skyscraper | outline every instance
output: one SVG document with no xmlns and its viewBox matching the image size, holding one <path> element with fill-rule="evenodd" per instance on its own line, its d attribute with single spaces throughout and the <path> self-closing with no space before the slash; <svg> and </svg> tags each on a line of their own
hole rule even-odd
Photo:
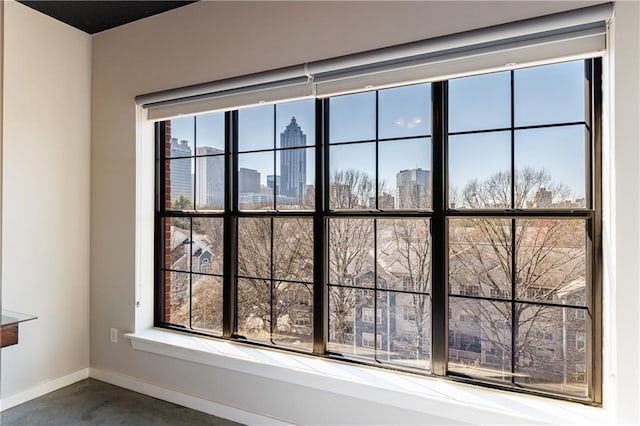
<svg viewBox="0 0 640 426">
<path fill-rule="evenodd" d="M 196 198 L 197 208 L 210 209 L 224 209 L 224 158 L 222 150 L 210 147 L 197 147 L 196 152 L 198 156 L 206 156 L 204 157 L 197 157 L 196 162 Z"/>
<path fill-rule="evenodd" d="M 260 174 L 257 170 L 246 168 L 240 168 L 238 175 L 238 194 L 247 193 L 251 193 L 255 194 L 260 193 Z"/>
<path fill-rule="evenodd" d="M 420 168 L 415 168 L 408 170 L 403 170 L 397 173 L 396 178 L 396 194 L 395 201 L 397 209 L 413 209 L 417 208 L 421 209 L 431 207 L 431 175 L 429 170 L 424 170 Z"/>
<path fill-rule="evenodd" d="M 171 190 L 170 194 L 172 203 L 182 195 L 193 202 L 193 182 L 191 170 L 191 158 L 181 158 L 179 159 L 171 160 L 170 173 Z M 171 157 L 190 157 L 192 152 L 187 140 L 178 141 L 178 138 L 171 138 Z"/>
<path fill-rule="evenodd" d="M 302 149 L 285 149 L 280 152 L 280 190 L 278 195 L 294 198 L 300 203 L 304 198 L 306 190 L 306 150 Z M 287 126 L 285 130 L 280 136 L 280 147 L 285 148 L 302 147 L 306 146 L 306 136 L 297 123 L 295 117 L 292 117 L 291 121 Z"/>
</svg>

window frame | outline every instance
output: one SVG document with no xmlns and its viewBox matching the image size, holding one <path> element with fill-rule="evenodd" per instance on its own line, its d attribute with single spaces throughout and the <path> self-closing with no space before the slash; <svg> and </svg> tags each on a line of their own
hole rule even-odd
<svg viewBox="0 0 640 426">
<path fill-rule="evenodd" d="M 244 217 L 304 217 L 313 219 L 314 242 L 313 247 L 314 262 L 312 305 L 312 355 L 349 361 L 358 364 L 372 364 L 358 359 L 344 359 L 341 355 L 327 351 L 329 328 L 328 231 L 330 218 L 429 218 L 431 230 L 431 306 L 431 371 L 410 371 L 483 386 L 599 406 L 602 402 L 602 225 L 601 175 L 602 103 L 602 59 L 595 58 L 584 60 L 590 70 L 589 113 L 591 148 L 586 152 L 587 164 L 586 173 L 591 183 L 586 187 L 587 208 L 576 210 L 559 209 L 553 210 L 536 209 L 523 211 L 518 209 L 461 211 L 448 206 L 447 160 L 447 100 L 448 81 L 440 81 L 431 83 L 432 210 L 400 211 L 338 211 L 330 209 L 329 190 L 329 98 L 315 100 L 315 206 L 313 211 L 240 211 L 238 204 L 238 110 L 224 112 L 225 130 L 225 173 L 224 210 L 213 212 L 189 211 L 167 211 L 162 183 L 166 180 L 164 163 L 167 159 L 163 144 L 167 139 L 165 122 L 155 123 L 156 145 L 155 240 L 155 326 L 260 346 L 275 347 L 268 344 L 245 339 L 237 334 L 237 284 L 238 220 Z M 514 220 L 525 218 L 582 218 L 587 223 L 586 270 L 586 302 L 584 310 L 587 323 L 585 341 L 589 353 L 585 361 L 585 380 L 589 380 L 588 395 L 584 398 L 571 395 L 478 380 L 448 371 L 449 301 L 447 252 L 448 248 L 447 228 L 449 219 L 459 217 L 494 217 Z M 224 223 L 223 312 L 222 335 L 213 335 L 202 330 L 164 322 L 164 280 L 159 272 L 163 269 L 164 248 L 161 236 L 164 232 L 163 219 L 167 217 L 221 217 Z M 288 347 L 276 346 L 280 350 L 309 353 Z M 379 367 L 394 370 L 408 371 L 391 365 L 383 365 Z M 376 189 L 376 201 L 380 195 Z M 380 309 L 374 306 L 374 314 Z"/>
</svg>

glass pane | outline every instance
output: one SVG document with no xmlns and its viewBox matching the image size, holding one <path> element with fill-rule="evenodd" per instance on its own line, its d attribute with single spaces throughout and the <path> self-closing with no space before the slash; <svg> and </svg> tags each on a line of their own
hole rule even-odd
<svg viewBox="0 0 640 426">
<path fill-rule="evenodd" d="M 330 98 L 329 130 L 331 143 L 339 142 L 373 140 L 376 136 L 376 96 L 375 92 L 367 92 L 358 94 L 339 96 Z"/>
<path fill-rule="evenodd" d="M 329 190 L 330 200 L 330 208 L 335 209 L 366 209 L 375 208 L 376 179 L 375 148 L 375 143 L 365 143 L 361 144 L 355 144 L 331 146 L 330 151 L 330 186 Z"/>
<path fill-rule="evenodd" d="M 196 123 L 196 146 L 198 155 L 207 155 L 224 152 L 225 146 L 225 113 L 221 112 L 199 115 L 195 117 Z"/>
<path fill-rule="evenodd" d="M 273 218 L 273 268 L 274 278 L 287 280 L 313 282 L 313 219 L 291 218 Z"/>
<path fill-rule="evenodd" d="M 237 330 L 238 334 L 248 339 L 262 341 L 270 343 L 271 317 L 271 303 L 270 286 L 269 281 L 256 279 L 247 279 L 239 278 L 237 281 L 238 288 L 237 293 L 237 315 L 238 321 Z"/>
<path fill-rule="evenodd" d="M 518 299 L 524 300 L 541 301 L 577 305 L 586 305 L 586 228 L 584 220 L 536 219 L 516 220 L 516 292 Z"/>
<path fill-rule="evenodd" d="M 243 210 L 274 209 L 274 189 L 267 187 L 269 176 L 274 177 L 274 151 L 238 155 L 239 166 L 238 175 L 238 186 L 239 208 Z"/>
<path fill-rule="evenodd" d="M 511 81 L 510 72 L 504 72 L 487 74 L 450 80 L 448 84 L 449 108 L 449 132 L 455 132 L 507 128 L 511 127 Z"/>
<path fill-rule="evenodd" d="M 425 293 L 430 292 L 431 276 L 431 248 L 430 225 L 429 219 L 377 219 L 377 287 L 382 288 Z"/>
<path fill-rule="evenodd" d="M 425 136 L 431 134 L 431 84 L 420 84 L 383 90 L 379 91 L 378 97 L 379 107 L 379 138 L 383 139 L 388 138 L 419 136 Z"/>
<path fill-rule="evenodd" d="M 166 130 L 168 138 L 168 142 L 170 143 L 170 148 L 166 154 L 167 158 L 176 157 L 185 157 L 193 155 L 194 151 L 194 117 L 185 117 L 168 120 Z"/>
<path fill-rule="evenodd" d="M 379 157 L 378 208 L 383 210 L 388 209 L 424 209 L 431 208 L 431 138 L 384 142 L 379 143 Z"/>
<path fill-rule="evenodd" d="M 189 297 L 190 277 L 190 273 L 164 271 L 164 289 L 165 305 L 164 320 L 168 323 L 185 326 L 189 326 L 190 308 Z"/>
<path fill-rule="evenodd" d="M 224 210 L 225 180 L 225 158 L 222 154 L 217 156 L 197 157 L 196 160 L 196 208 L 202 210 Z M 202 147 L 204 148 L 198 148 L 199 153 L 219 151 L 213 148 Z"/>
<path fill-rule="evenodd" d="M 223 281 L 222 277 L 193 274 L 192 295 L 192 306 L 191 319 L 193 328 L 205 330 L 217 335 L 222 335 L 223 291 Z"/>
<path fill-rule="evenodd" d="M 449 327 L 449 362 L 448 367 L 450 371 L 485 380 L 511 381 L 511 309 L 509 303 L 467 299 L 462 299 L 451 297 L 449 301 L 450 310 Z"/>
<path fill-rule="evenodd" d="M 585 91 L 586 85 L 584 61 L 576 61 L 521 69 L 514 71 L 515 125 L 520 126 L 585 121 Z"/>
<path fill-rule="evenodd" d="M 276 127 L 278 135 L 276 142 L 276 147 L 310 146 L 315 145 L 315 100 L 302 100 L 304 101 L 289 102 L 276 105 Z"/>
<path fill-rule="evenodd" d="M 517 383 L 531 387 L 542 388 L 556 392 L 564 392 L 581 396 L 586 396 L 588 391 L 588 384 L 586 371 L 588 347 L 586 320 L 576 315 L 577 309 L 523 304 L 516 304 L 515 317 L 518 325 L 517 330 L 515 366 L 515 379 Z"/>
<path fill-rule="evenodd" d="M 238 218 L 238 275 L 241 276 L 261 278 L 271 278 L 271 218 Z"/>
<path fill-rule="evenodd" d="M 333 284 L 373 287 L 375 282 L 373 252 L 374 248 L 373 244 L 374 220 L 370 219 L 342 218 L 329 220 L 329 282 Z"/>
<path fill-rule="evenodd" d="M 510 132 L 492 132 L 488 133 L 450 136 L 448 144 L 449 180 L 449 207 L 454 208 L 507 208 L 511 206 L 511 139 Z"/>
<path fill-rule="evenodd" d="M 311 351 L 313 342 L 313 320 L 312 316 L 313 308 L 313 286 L 303 284 L 279 282 L 275 282 L 274 286 L 273 315 L 274 320 L 273 329 L 274 330 L 272 339 L 275 344 L 303 350 Z"/>
<path fill-rule="evenodd" d="M 193 177 L 192 173 L 193 167 L 193 158 L 186 158 L 182 159 L 167 160 L 165 172 L 166 176 L 165 187 L 165 194 L 169 196 L 167 199 L 167 208 L 175 210 L 189 210 L 193 209 Z"/>
<path fill-rule="evenodd" d="M 586 206 L 585 195 L 586 175 L 585 164 L 585 146 L 586 130 L 583 125 L 515 131 L 516 198 L 516 208 L 582 208 Z"/>
<path fill-rule="evenodd" d="M 377 323 L 377 332 L 382 341 L 378 344 L 377 361 L 401 366 L 430 370 L 430 324 L 431 320 L 429 296 L 423 295 L 389 292 L 383 291 L 378 293 L 377 309 L 379 310 L 381 319 Z"/>
<path fill-rule="evenodd" d="M 164 218 L 164 236 L 165 240 L 164 245 L 165 255 L 164 264 L 164 268 L 173 270 L 189 272 L 189 260 L 191 247 L 190 238 L 191 218 Z"/>
<path fill-rule="evenodd" d="M 472 219 L 466 218 L 449 219 L 449 293 L 470 296 L 478 296 L 511 299 L 511 220 L 507 219 L 485 218 Z"/>
<path fill-rule="evenodd" d="M 375 358 L 375 329 L 373 312 L 374 308 L 374 291 L 330 286 L 329 291 L 329 340 L 327 346 L 327 350 L 347 355 Z"/>
<path fill-rule="evenodd" d="M 238 148 L 239 152 L 255 150 L 270 149 L 274 148 L 274 105 L 266 105 L 264 106 L 240 109 L 238 112 Z"/>
<path fill-rule="evenodd" d="M 223 274 L 224 233 L 223 228 L 223 218 L 215 217 L 217 218 L 193 218 L 192 272 L 207 274 Z"/>
<path fill-rule="evenodd" d="M 294 149 L 282 150 L 276 153 L 276 171 L 275 182 L 277 194 L 277 209 L 282 209 L 313 210 L 315 203 L 315 153 L 314 148 L 308 148 L 306 149 Z M 274 179 L 267 177 L 267 187 L 273 190 Z"/>
</svg>

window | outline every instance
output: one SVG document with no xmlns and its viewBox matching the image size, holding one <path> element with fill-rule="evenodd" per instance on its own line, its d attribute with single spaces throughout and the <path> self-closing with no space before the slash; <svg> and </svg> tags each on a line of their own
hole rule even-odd
<svg viewBox="0 0 640 426">
<path fill-rule="evenodd" d="M 595 379 L 583 368 L 595 360 L 598 301 L 593 298 L 599 269 L 593 237 L 599 230 L 598 126 L 599 60 L 583 60 L 317 99 L 269 105 L 175 119 L 157 124 L 157 288 L 156 325 L 165 327 L 372 364 L 535 393 L 559 395 L 574 400 L 593 401 Z"/>
</svg>

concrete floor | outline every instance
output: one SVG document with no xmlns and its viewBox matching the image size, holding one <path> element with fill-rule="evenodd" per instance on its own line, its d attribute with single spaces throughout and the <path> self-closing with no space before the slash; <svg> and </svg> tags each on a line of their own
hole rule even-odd
<svg viewBox="0 0 640 426">
<path fill-rule="evenodd" d="M 24 426 L 57 425 L 64 426 L 87 425 L 121 425 L 142 426 L 187 425 L 191 426 L 206 425 L 224 426 L 239 425 L 237 423 L 153 398 L 93 379 L 87 379 L 5 411 L 0 414 L 0 425 L 5 426 Z"/>
</svg>

